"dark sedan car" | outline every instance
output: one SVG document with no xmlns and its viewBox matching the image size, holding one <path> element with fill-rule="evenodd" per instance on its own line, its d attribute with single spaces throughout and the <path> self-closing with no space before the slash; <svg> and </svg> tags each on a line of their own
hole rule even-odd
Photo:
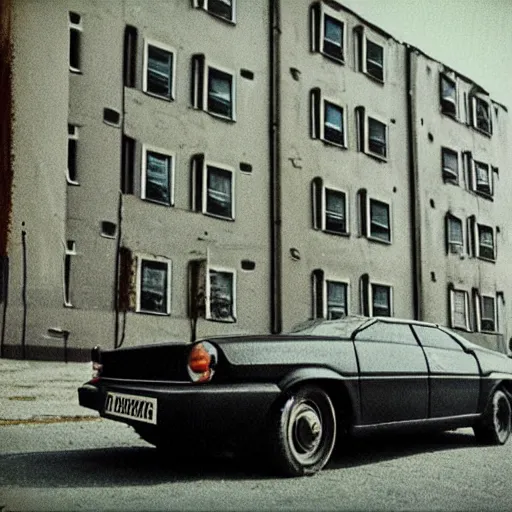
<svg viewBox="0 0 512 512">
<path fill-rule="evenodd" d="M 187 454 L 215 448 L 224 443 L 237 449 L 268 449 L 269 459 L 280 473 L 293 476 L 315 473 L 327 463 L 336 442 L 343 443 L 350 435 L 361 435 L 384 430 L 424 428 L 444 430 L 471 426 L 478 441 L 490 444 L 505 444 L 511 432 L 512 361 L 504 355 L 473 344 L 454 332 L 434 324 L 390 318 L 347 317 L 339 320 L 306 322 L 290 334 L 270 336 L 235 336 L 206 339 L 193 343 L 168 343 L 105 351 L 94 350 L 93 362 L 99 375 L 78 389 L 80 404 L 98 411 L 101 416 L 129 424 L 147 441 L 174 454 Z"/>
</svg>

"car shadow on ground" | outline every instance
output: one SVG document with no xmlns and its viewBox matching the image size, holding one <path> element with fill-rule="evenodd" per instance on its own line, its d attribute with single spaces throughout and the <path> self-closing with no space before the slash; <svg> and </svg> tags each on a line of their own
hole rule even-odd
<svg viewBox="0 0 512 512">
<path fill-rule="evenodd" d="M 0 485 L 22 487 L 45 487 L 134 486 L 155 485 L 161 483 L 181 482 L 201 480 L 258 480 L 274 478 L 267 460 L 262 457 L 255 458 L 220 456 L 199 456 L 186 460 L 173 460 L 172 454 L 164 455 L 149 445 L 133 447 L 119 447 L 83 450 L 17 453 L 0 455 Z M 452 450 L 477 446 L 472 435 L 467 433 L 451 432 L 450 433 L 394 436 L 382 436 L 365 439 L 351 439 L 349 444 L 336 452 L 326 470 L 350 468 L 427 452 Z"/>
<path fill-rule="evenodd" d="M 378 462 L 425 453 L 467 448 L 476 448 L 478 444 L 470 429 L 442 432 L 428 432 L 396 434 L 380 434 L 370 437 L 352 438 L 338 443 L 327 468 L 336 469 L 357 467 Z"/>
</svg>

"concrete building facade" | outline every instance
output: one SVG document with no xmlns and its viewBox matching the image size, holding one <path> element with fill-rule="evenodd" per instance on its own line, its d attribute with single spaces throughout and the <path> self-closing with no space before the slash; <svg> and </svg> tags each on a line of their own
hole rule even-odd
<svg viewBox="0 0 512 512">
<path fill-rule="evenodd" d="M 1 204 L 12 202 L 4 218 L 1 292 L 2 356 L 86 359 L 93 345 L 110 348 L 169 340 L 191 340 L 207 335 L 281 332 L 310 317 L 336 318 L 346 314 L 386 315 L 429 320 L 460 329 L 475 341 L 500 350 L 512 332 L 512 285 L 507 275 L 510 244 L 506 195 L 509 189 L 508 112 L 471 81 L 369 23 L 337 2 L 301 0 L 176 0 L 148 2 L 137 0 L 88 1 L 62 0 L 51 2 L 4 0 L 2 30 L 13 49 L 12 59 L 5 60 L 5 69 L 12 72 L 10 109 L 15 113 L 1 142 L 11 149 L 13 160 L 3 157 L 7 177 Z"/>
</svg>

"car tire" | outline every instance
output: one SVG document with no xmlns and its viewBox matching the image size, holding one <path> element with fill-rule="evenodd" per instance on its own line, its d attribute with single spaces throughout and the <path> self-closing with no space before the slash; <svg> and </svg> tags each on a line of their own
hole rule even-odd
<svg viewBox="0 0 512 512">
<path fill-rule="evenodd" d="M 474 432 L 477 439 L 481 444 L 500 445 L 505 444 L 511 433 L 511 424 L 512 412 L 510 402 L 507 396 L 502 390 L 498 389 L 493 394 L 482 416 L 473 427 Z"/>
<path fill-rule="evenodd" d="M 291 392 L 287 392 L 277 404 L 271 415 L 269 437 L 271 456 L 275 467 L 280 474 L 287 476 L 298 476 L 313 475 L 326 465 L 332 453 L 336 439 L 336 416 L 332 402 L 328 394 L 318 386 L 304 386 Z"/>
</svg>

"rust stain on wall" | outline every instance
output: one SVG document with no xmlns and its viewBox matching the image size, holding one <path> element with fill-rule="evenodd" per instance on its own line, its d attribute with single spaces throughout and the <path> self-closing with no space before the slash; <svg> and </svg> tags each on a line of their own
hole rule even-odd
<svg viewBox="0 0 512 512">
<path fill-rule="evenodd" d="M 12 200 L 13 163 L 12 146 L 13 107 L 12 102 L 12 54 L 11 27 L 12 9 L 11 0 L 0 0 L 0 257 L 7 256 L 7 246 L 11 216 Z"/>
</svg>

